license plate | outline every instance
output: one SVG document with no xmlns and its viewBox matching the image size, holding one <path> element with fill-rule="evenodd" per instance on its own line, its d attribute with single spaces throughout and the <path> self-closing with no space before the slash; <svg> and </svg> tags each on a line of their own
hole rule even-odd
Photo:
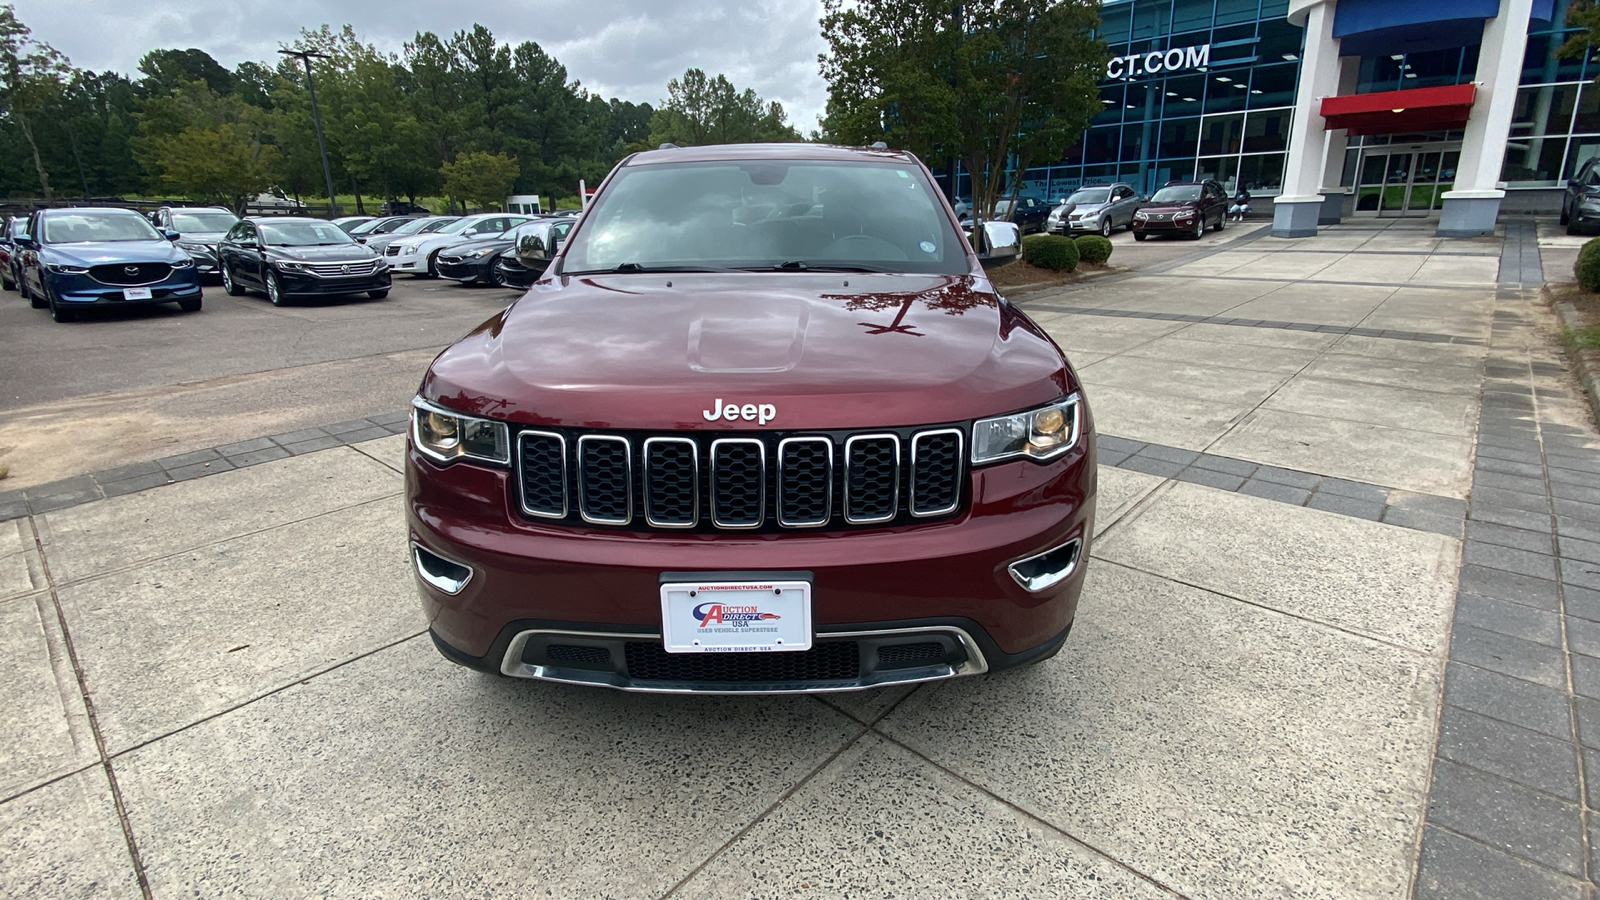
<svg viewBox="0 0 1600 900">
<path fill-rule="evenodd" d="M 812 648 L 810 583 L 801 581 L 778 581 L 770 582 L 742 582 L 670 583 L 661 585 L 664 648 L 669 653 L 802 651 Z"/>
<path fill-rule="evenodd" d="M 152 298 L 152 292 L 150 288 L 129 288 L 124 290 L 124 299 L 129 300 L 147 300 Z"/>
</svg>

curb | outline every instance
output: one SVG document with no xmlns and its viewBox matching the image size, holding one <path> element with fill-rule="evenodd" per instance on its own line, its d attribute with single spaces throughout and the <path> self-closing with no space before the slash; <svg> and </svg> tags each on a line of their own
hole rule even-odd
<svg viewBox="0 0 1600 900">
<path fill-rule="evenodd" d="M 1563 339 L 1564 350 L 1574 364 L 1575 372 L 1589 405 L 1591 415 L 1600 422 L 1600 351 L 1579 349 Z M 1546 285 L 1541 291 L 1545 300 L 1557 315 L 1563 334 L 1582 329 L 1586 326 L 1573 304 L 1567 301 L 1555 301 Z"/>
</svg>

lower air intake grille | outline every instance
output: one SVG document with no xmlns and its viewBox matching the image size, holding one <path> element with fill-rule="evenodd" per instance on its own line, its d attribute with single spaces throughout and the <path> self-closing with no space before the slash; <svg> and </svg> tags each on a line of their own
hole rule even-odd
<svg viewBox="0 0 1600 900">
<path fill-rule="evenodd" d="M 849 680 L 857 678 L 859 673 L 858 645 L 853 640 L 815 644 L 811 650 L 782 652 L 667 654 L 658 642 L 628 642 L 625 652 L 628 675 L 638 681 L 719 682 L 792 682 Z"/>
<path fill-rule="evenodd" d="M 610 668 L 610 652 L 602 647 L 553 644 L 546 647 L 545 656 L 548 661 L 554 664 L 564 664 L 584 668 Z"/>
<path fill-rule="evenodd" d="M 907 668 L 919 665 L 931 664 L 940 660 L 944 653 L 944 647 L 935 641 L 926 643 L 900 644 L 880 647 L 878 651 L 879 665 L 884 668 Z"/>
</svg>

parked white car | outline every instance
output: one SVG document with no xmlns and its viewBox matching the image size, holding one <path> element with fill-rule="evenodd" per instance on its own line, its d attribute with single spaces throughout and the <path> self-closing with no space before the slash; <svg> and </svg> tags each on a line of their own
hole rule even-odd
<svg viewBox="0 0 1600 900">
<path fill-rule="evenodd" d="M 489 213 L 464 217 L 434 232 L 403 237 L 391 242 L 384 250 L 384 258 L 394 272 L 404 272 L 420 277 L 438 277 L 437 258 L 440 251 L 476 239 L 500 234 L 515 226 L 531 220 L 529 216 L 500 213 Z"/>
</svg>

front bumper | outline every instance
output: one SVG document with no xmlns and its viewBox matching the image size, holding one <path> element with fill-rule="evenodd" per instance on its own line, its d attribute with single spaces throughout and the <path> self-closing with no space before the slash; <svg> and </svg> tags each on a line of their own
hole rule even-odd
<svg viewBox="0 0 1600 900">
<path fill-rule="evenodd" d="M 456 260 L 442 257 L 437 261 L 438 274 L 442 277 L 463 282 L 488 282 L 496 254 L 490 254 L 489 256 Z"/>
<path fill-rule="evenodd" d="M 1135 233 L 1156 234 L 1176 234 L 1191 233 L 1194 229 L 1197 217 L 1192 216 L 1184 219 L 1146 220 L 1135 219 L 1132 225 L 1132 229 Z"/>
<path fill-rule="evenodd" d="M 150 290 L 151 296 L 147 299 L 128 300 L 124 287 L 100 282 L 84 274 L 63 274 L 43 271 L 43 279 L 53 299 L 59 303 L 80 306 L 100 305 L 107 306 L 127 306 L 174 302 L 201 297 L 202 291 L 198 273 L 193 266 L 175 270 L 163 281 L 136 287 Z"/>
<path fill-rule="evenodd" d="M 197 272 L 203 277 L 220 277 L 220 270 L 215 248 L 180 247 L 191 259 Z"/>
<path fill-rule="evenodd" d="M 1048 466 L 1024 461 L 984 467 L 969 474 L 969 506 L 959 517 L 934 523 L 852 532 L 678 533 L 558 526 L 532 522 L 514 513 L 515 478 L 507 471 L 461 464 L 440 468 L 411 449 L 407 464 L 407 515 L 419 590 L 434 639 L 450 659 L 490 672 L 635 690 L 710 692 L 764 692 L 849 690 L 999 670 L 1053 654 L 1064 640 L 1074 618 L 1093 531 L 1095 472 L 1092 436 L 1080 448 Z M 813 651 L 778 653 L 666 654 L 662 648 L 660 586 L 663 573 L 734 580 L 771 577 L 773 572 L 804 572 L 812 585 Z M 1028 590 L 1009 569 L 1029 557 L 1066 548 L 1058 581 Z M 458 584 L 427 577 L 429 565 L 466 567 L 466 580 Z"/>
<path fill-rule="evenodd" d="M 390 289 L 391 278 L 387 270 L 368 275 L 328 277 L 299 272 L 276 269 L 283 295 L 291 297 L 320 296 L 362 293 Z"/>
<path fill-rule="evenodd" d="M 413 274 L 426 274 L 428 270 L 427 258 L 421 254 L 404 252 L 393 254 L 388 253 L 394 247 L 392 245 L 385 249 L 384 261 L 388 264 L 391 271 Z"/>
</svg>

